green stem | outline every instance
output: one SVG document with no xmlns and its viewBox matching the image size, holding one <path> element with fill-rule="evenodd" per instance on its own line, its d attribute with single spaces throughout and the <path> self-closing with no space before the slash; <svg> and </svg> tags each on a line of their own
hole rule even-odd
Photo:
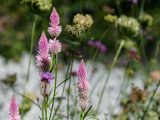
<svg viewBox="0 0 160 120">
<path fill-rule="evenodd" d="M 27 75 L 25 84 L 23 93 L 25 93 L 25 89 L 27 84 L 29 80 L 30 73 L 30 69 L 32 54 L 34 42 L 35 30 L 38 17 L 39 16 L 34 16 L 34 20 L 32 28 L 31 38 L 30 47 L 29 55 L 30 55 L 27 69 Z M 23 113 L 22 111 L 21 116 L 23 119 Z M 22 110 L 24 106 L 22 104 Z"/>
<path fill-rule="evenodd" d="M 156 45 L 155 58 L 159 57 L 158 56 L 159 50 L 159 40 L 158 40 Z"/>
<path fill-rule="evenodd" d="M 44 107 L 44 102 L 43 100 L 42 109 L 42 120 L 45 120 Z"/>
<path fill-rule="evenodd" d="M 116 4 L 118 11 L 118 12 L 121 16 L 122 12 L 120 3 L 121 1 L 120 0 L 116 0 Z"/>
<path fill-rule="evenodd" d="M 145 0 L 142 0 L 141 4 L 140 13 L 139 15 L 143 14 L 144 8 L 144 6 Z"/>
<path fill-rule="evenodd" d="M 106 88 L 106 86 L 110 77 L 111 72 L 116 63 L 117 60 L 120 53 L 125 42 L 126 41 L 121 41 L 120 45 L 113 60 L 113 62 L 109 71 L 105 82 L 101 93 L 100 96 L 97 108 L 96 113 L 98 113 L 100 106 L 100 104 L 103 98 L 104 92 Z"/>
<path fill-rule="evenodd" d="M 142 34 L 143 32 L 142 30 L 141 37 L 141 49 L 143 57 L 145 61 L 146 62 L 147 62 L 147 58 L 146 54 L 145 45 L 146 44 Z"/>
<path fill-rule="evenodd" d="M 122 91 L 123 91 L 125 80 L 127 71 L 127 67 L 126 67 L 124 72 L 123 79 L 120 89 L 118 96 L 116 100 L 115 105 L 112 110 L 111 113 L 112 114 L 117 107 L 118 105 L 118 100 L 120 100 Z"/>
<path fill-rule="evenodd" d="M 44 105 L 45 109 L 44 107 L 45 111 L 45 120 L 48 120 L 47 108 L 48 106 L 48 96 L 47 96 L 45 97 L 44 98 Z"/>
<path fill-rule="evenodd" d="M 69 58 L 69 61 L 66 74 L 65 76 L 65 80 L 68 76 L 70 67 L 71 59 L 71 55 Z M 53 116 L 53 120 L 54 118 L 54 117 L 57 113 L 61 105 L 62 100 L 59 100 L 58 105 Z M 61 98 L 63 98 L 64 93 L 66 86 L 66 81 L 63 86 L 62 95 L 61 93 Z"/>
<path fill-rule="evenodd" d="M 53 101 L 51 106 L 51 110 L 49 118 L 49 120 L 51 120 L 54 106 L 55 98 L 56 92 L 57 78 L 57 74 L 58 70 L 57 65 L 57 55 L 55 55 L 55 78 L 54 82 L 55 80 L 54 85 L 54 90 L 53 97 L 51 99 L 53 98 Z"/>
<path fill-rule="evenodd" d="M 84 112 L 82 110 L 80 113 L 80 120 L 84 120 Z"/>
<path fill-rule="evenodd" d="M 141 120 L 144 120 L 147 113 L 152 102 L 152 100 L 153 100 L 156 93 L 160 85 L 160 79 L 159 81 L 155 89 L 156 90 L 154 90 L 148 105 L 146 110 L 145 110 Z"/>
<path fill-rule="evenodd" d="M 70 98 L 71 84 L 71 79 L 70 77 L 69 82 L 67 93 L 68 93 L 67 100 L 67 120 L 69 120 L 69 116 L 70 108 Z M 72 72 L 73 62 L 73 52 L 72 54 L 71 57 L 72 55 L 71 67 L 70 72 Z"/>
<path fill-rule="evenodd" d="M 34 42 L 35 30 L 38 17 L 39 16 L 35 16 L 34 18 L 34 22 L 32 28 L 31 39 L 30 50 L 29 54 L 30 54 L 28 66 L 27 70 L 27 74 L 26 83 L 28 82 L 30 73 L 30 68 L 32 55 L 33 48 Z"/>
<path fill-rule="evenodd" d="M 74 96 L 75 94 L 74 104 L 75 108 L 74 106 L 74 114 L 75 118 L 77 117 L 75 116 L 77 111 L 77 106 L 76 108 L 77 104 L 77 91 L 76 84 L 77 86 L 76 80 L 72 80 L 74 81 Z"/>
</svg>

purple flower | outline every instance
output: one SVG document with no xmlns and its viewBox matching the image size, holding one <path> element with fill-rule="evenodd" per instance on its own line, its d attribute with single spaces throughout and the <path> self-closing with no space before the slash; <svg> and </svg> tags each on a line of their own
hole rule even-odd
<svg viewBox="0 0 160 120">
<path fill-rule="evenodd" d="M 50 65 L 51 59 L 51 58 L 49 54 L 48 41 L 46 36 L 44 32 L 42 32 L 41 36 L 39 41 L 38 54 L 36 57 L 36 64 L 39 68 L 41 71 L 48 71 Z"/>
<path fill-rule="evenodd" d="M 42 72 L 41 74 L 40 72 L 41 80 L 41 81 L 45 81 L 49 82 L 54 79 L 54 76 L 49 72 Z"/>
<path fill-rule="evenodd" d="M 41 73 L 40 74 L 41 78 L 40 87 L 40 91 L 42 96 L 48 96 L 50 92 L 50 83 L 52 79 L 53 81 L 54 77 L 50 72 L 43 72 Z"/>
<path fill-rule="evenodd" d="M 130 1 L 134 4 L 137 5 L 138 4 L 138 0 L 128 0 Z"/>
<path fill-rule="evenodd" d="M 89 40 L 88 43 L 89 46 L 95 47 L 94 41 L 93 40 Z"/>
<path fill-rule="evenodd" d="M 107 47 L 105 45 L 101 44 L 100 49 L 101 52 L 105 53 L 107 51 Z"/>
<path fill-rule="evenodd" d="M 105 46 L 102 42 L 101 44 L 101 41 L 97 40 L 98 41 L 89 40 L 88 43 L 89 46 L 99 49 L 100 51 L 104 53 L 105 51 L 106 53 L 107 49 L 106 44 Z"/>
<path fill-rule="evenodd" d="M 12 95 L 11 103 L 10 101 L 9 114 L 9 120 L 21 120 L 21 117 L 19 113 L 19 108 L 14 95 L 13 97 Z"/>
</svg>

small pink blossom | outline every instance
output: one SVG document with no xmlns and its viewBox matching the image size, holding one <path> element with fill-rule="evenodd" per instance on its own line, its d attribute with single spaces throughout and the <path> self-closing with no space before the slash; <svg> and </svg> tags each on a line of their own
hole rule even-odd
<svg viewBox="0 0 160 120">
<path fill-rule="evenodd" d="M 49 44 L 49 49 L 51 53 L 55 55 L 61 52 L 61 42 L 58 41 L 60 40 L 56 40 L 56 38 L 53 40 L 50 39 Z"/>
<path fill-rule="evenodd" d="M 36 64 L 40 69 L 40 70 L 44 71 L 48 71 L 51 60 L 51 58 L 49 54 L 48 41 L 46 36 L 44 32 L 42 32 L 39 42 L 38 55 L 36 57 Z"/>
<path fill-rule="evenodd" d="M 59 15 L 55 8 L 56 7 L 54 7 L 51 14 L 50 19 L 50 24 L 49 22 L 50 26 L 49 28 L 48 26 L 48 31 L 51 36 L 54 37 L 58 37 L 60 34 L 62 30 L 62 27 L 59 25 L 60 23 Z"/>
<path fill-rule="evenodd" d="M 77 73 L 78 81 L 78 85 L 79 99 L 79 104 L 82 110 L 84 110 L 88 107 L 89 97 L 89 86 L 90 88 L 89 81 L 87 79 L 87 73 L 85 65 L 82 59 L 79 66 L 79 69 Z"/>
<path fill-rule="evenodd" d="M 48 27 L 48 33 L 53 37 L 58 37 L 62 31 L 62 27 L 60 26 L 56 26 L 58 25 L 54 26 Z"/>
<path fill-rule="evenodd" d="M 9 120 L 21 120 L 21 115 L 20 117 L 18 105 L 16 101 L 15 96 L 12 96 L 11 103 L 10 101 L 9 114 Z"/>
</svg>

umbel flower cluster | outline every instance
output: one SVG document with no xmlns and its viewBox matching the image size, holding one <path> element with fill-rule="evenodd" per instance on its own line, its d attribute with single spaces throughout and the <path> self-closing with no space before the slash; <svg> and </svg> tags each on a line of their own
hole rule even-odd
<svg viewBox="0 0 160 120">
<path fill-rule="evenodd" d="M 59 16 L 55 8 L 54 7 L 50 17 L 50 27 L 48 27 L 48 31 L 49 33 L 53 38 L 54 39 L 50 39 L 49 42 L 44 32 L 43 31 L 39 40 L 39 44 L 38 53 L 36 57 L 36 64 L 38 67 L 40 71 L 41 83 L 40 85 L 41 89 L 41 93 L 43 96 L 47 96 L 49 94 L 50 90 L 50 81 L 53 80 L 54 77 L 53 76 L 51 73 L 50 69 L 52 61 L 51 56 L 53 56 L 61 52 L 61 44 L 57 38 L 60 35 L 61 31 L 61 26 L 59 25 L 60 21 Z"/>
<path fill-rule="evenodd" d="M 22 0 L 22 3 L 32 6 L 31 8 L 33 8 L 33 5 L 36 9 L 37 7 L 37 10 L 44 11 L 49 11 L 51 9 L 52 5 L 51 1 L 49 0 Z"/>
<path fill-rule="evenodd" d="M 68 34 L 73 36 L 77 38 L 81 37 L 84 33 L 84 32 L 90 28 L 93 24 L 93 20 L 91 16 L 89 15 L 76 14 L 73 19 L 73 25 L 67 25 L 66 27 L 66 31 Z"/>
<path fill-rule="evenodd" d="M 138 35 L 138 34 L 140 30 L 140 25 L 136 19 L 131 17 L 129 17 L 122 15 L 124 16 L 119 17 L 116 21 L 116 26 L 118 30 L 119 30 L 121 34 L 128 36 L 134 36 Z"/>
</svg>

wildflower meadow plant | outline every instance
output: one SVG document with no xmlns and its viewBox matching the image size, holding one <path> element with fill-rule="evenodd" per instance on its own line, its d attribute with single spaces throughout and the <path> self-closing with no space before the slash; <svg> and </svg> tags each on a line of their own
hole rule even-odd
<svg viewBox="0 0 160 120">
<path fill-rule="evenodd" d="M 159 113 L 159 94 L 158 92 L 160 84 L 160 72 L 158 62 L 160 42 L 153 39 L 149 41 L 151 44 L 148 43 L 147 36 L 151 36 L 153 38 L 154 35 L 148 33 L 152 31 L 152 24 L 154 27 L 154 20 L 152 15 L 144 12 L 144 0 L 127 0 L 122 2 L 121 0 L 113 1 L 115 8 L 104 5 L 102 6 L 103 12 L 94 14 L 91 12 L 98 11 L 98 9 L 94 10 L 90 9 L 83 10 L 83 4 L 81 5 L 80 11 L 78 8 L 78 13 L 73 12 L 71 15 L 68 6 L 62 6 L 57 9 L 53 6 L 50 16 L 46 14 L 44 15 L 43 12 L 47 13 L 51 9 L 52 3 L 50 0 L 47 1 L 43 0 L 21 0 L 28 5 L 30 5 L 31 9 L 35 10 L 35 13 L 31 36 L 30 56 L 26 79 L 26 85 L 30 78 L 29 74 L 32 54 L 34 45 L 35 34 L 40 37 L 37 45 L 37 49 L 35 57 L 35 63 L 40 77 L 36 79 L 39 83 L 39 93 L 33 97 L 25 95 L 26 93 L 25 86 L 22 94 L 16 89 L 14 89 L 16 81 L 16 75 L 12 75 L 8 77 L 8 81 L 2 81 L 7 84 L 10 85 L 17 94 L 23 97 L 20 107 L 20 114 L 18 105 L 14 95 L 11 99 L 9 109 L 8 120 L 21 120 L 26 113 L 32 108 L 32 103 L 41 111 L 37 119 L 42 120 L 82 120 L 93 119 L 91 120 L 100 119 L 100 120 L 107 119 L 115 119 L 122 120 L 133 119 L 150 120 L 152 119 L 157 120 L 160 118 Z M 108 83 L 115 68 L 119 61 L 119 57 L 124 57 L 123 66 L 117 67 L 122 71 L 122 76 L 123 81 L 118 84 L 120 88 L 116 97 L 113 105 L 109 105 L 113 107 L 106 112 L 105 118 L 101 118 L 101 113 L 102 102 L 106 99 L 112 99 L 110 98 L 104 98 L 109 87 L 107 88 Z M 132 81 L 126 81 L 132 76 L 133 78 L 136 69 L 143 71 L 144 75 L 143 79 L 144 86 L 140 88 L 133 84 L 126 98 L 123 92 L 128 90 Z M 146 54 L 148 50 L 147 46 L 152 47 L 153 42 L 156 43 L 154 59 L 150 59 Z M 45 24 L 43 16 L 49 16 L 47 25 L 42 28 L 36 31 L 36 26 L 38 22 Z M 121 8 L 123 3 L 127 3 L 131 9 L 131 15 L 129 9 L 127 9 L 127 13 Z M 105 69 L 104 73 L 97 69 L 99 65 L 101 61 Z M 65 12 L 61 12 L 65 17 L 60 16 L 58 10 L 62 9 L 63 7 Z M 96 85 L 92 87 L 91 84 L 93 78 L 94 78 Z M 100 86 L 97 93 L 93 92 L 98 85 Z M 67 16 L 72 17 L 71 19 L 67 20 L 62 19 Z M 108 51 L 115 52 L 115 54 L 109 53 L 109 57 L 106 55 Z M 63 32 L 68 34 L 63 34 L 62 29 L 63 24 L 65 27 Z M 118 107 L 121 107 L 121 111 L 116 112 Z M 100 71 L 104 75 L 96 75 Z M 103 81 L 101 76 L 105 76 L 105 81 Z M 105 29 L 99 29 L 101 25 Z M 64 25 L 64 23 L 68 22 L 71 20 L 68 24 Z M 88 3 L 85 7 L 90 6 Z M 101 34 L 97 35 L 97 31 Z M 60 63 L 64 60 L 64 64 Z M 94 39 L 99 37 L 99 40 Z M 93 98 L 97 95 L 95 100 Z M 92 67 L 88 65 L 90 63 Z M 96 26 L 98 30 L 96 31 Z"/>
<path fill-rule="evenodd" d="M 87 73 L 86 68 L 84 64 L 84 62 L 82 59 L 79 66 L 79 69 L 77 73 L 78 81 L 78 85 L 79 99 L 79 104 L 83 112 L 88 106 L 89 98 L 89 89 L 90 85 L 89 87 L 89 81 L 87 79 Z"/>
</svg>

